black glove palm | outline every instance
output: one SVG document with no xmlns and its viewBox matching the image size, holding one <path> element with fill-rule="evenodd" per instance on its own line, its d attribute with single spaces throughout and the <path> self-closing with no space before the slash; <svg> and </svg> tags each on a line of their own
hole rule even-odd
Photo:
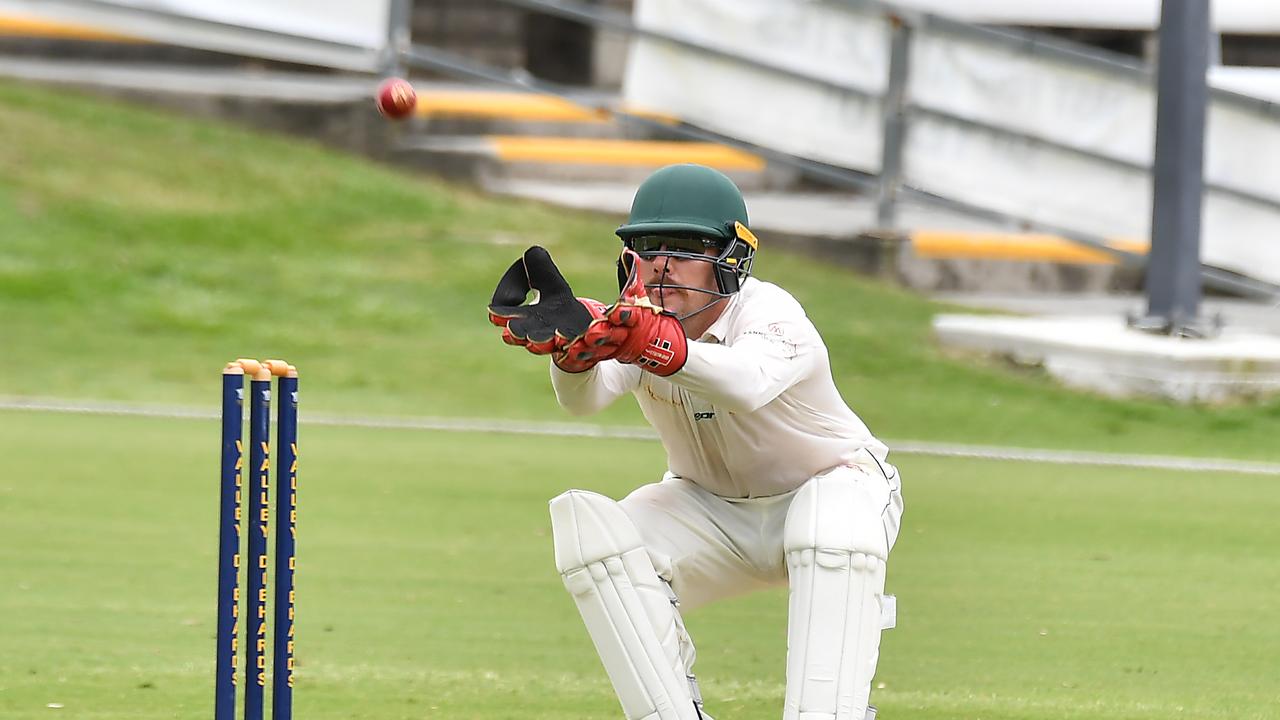
<svg viewBox="0 0 1280 720">
<path fill-rule="evenodd" d="M 532 246 L 525 251 L 524 256 L 510 266 L 498 283 L 489 306 L 490 320 L 496 325 L 506 327 L 511 339 L 520 345 L 543 345 L 555 342 L 557 335 L 565 342 L 581 335 L 593 319 L 592 314 L 575 296 L 546 249 L 539 246 Z M 535 297 L 525 305 L 530 290 L 535 291 Z"/>
</svg>

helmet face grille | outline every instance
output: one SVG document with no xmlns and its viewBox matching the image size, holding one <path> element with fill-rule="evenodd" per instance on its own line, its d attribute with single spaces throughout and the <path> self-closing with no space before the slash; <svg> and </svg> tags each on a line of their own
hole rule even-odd
<svg viewBox="0 0 1280 720">
<path fill-rule="evenodd" d="M 643 235 L 624 238 L 623 244 L 644 259 L 663 257 L 712 263 L 718 291 L 680 286 L 672 286 L 725 297 L 740 291 L 741 283 L 750 275 L 756 247 L 735 235 L 729 240 L 693 234 L 669 235 Z M 620 288 L 625 284 L 626 270 L 619 259 L 619 278 Z M 717 250 L 716 254 L 708 254 L 711 249 Z"/>
</svg>

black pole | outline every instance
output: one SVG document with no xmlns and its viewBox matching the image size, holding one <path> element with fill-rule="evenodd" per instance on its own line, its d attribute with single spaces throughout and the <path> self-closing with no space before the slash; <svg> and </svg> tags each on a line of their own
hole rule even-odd
<svg viewBox="0 0 1280 720">
<path fill-rule="evenodd" d="M 1210 0 L 1163 0 L 1158 39 L 1157 108 L 1153 188 L 1152 241 L 1146 277 L 1148 316 L 1138 323 L 1143 329 L 1175 335 L 1201 336 L 1207 329 L 1199 314 L 1201 295 L 1200 260 L 1201 213 L 1203 185 L 1204 139 L 1208 96 L 1207 79 L 1210 27 Z"/>
<path fill-rule="evenodd" d="M 893 15 L 890 19 L 891 35 L 889 64 L 886 90 L 882 102 L 882 146 L 877 209 L 877 227 L 882 230 L 895 229 L 897 225 L 899 196 L 902 190 L 902 176 L 904 143 L 907 125 L 907 106 L 906 87 L 908 79 L 911 48 L 912 27 Z"/>
</svg>

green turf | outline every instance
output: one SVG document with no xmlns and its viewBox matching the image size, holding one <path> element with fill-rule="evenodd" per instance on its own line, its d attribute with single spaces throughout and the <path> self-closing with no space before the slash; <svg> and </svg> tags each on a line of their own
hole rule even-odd
<svg viewBox="0 0 1280 720">
<path fill-rule="evenodd" d="M 545 363 L 502 345 L 484 319 L 484 305 L 500 272 L 531 242 L 550 247 L 580 294 L 609 298 L 615 291 L 612 229 L 619 219 L 485 197 L 295 141 L 6 82 L 0 86 L 0 235 L 0 310 L 9 371 L 0 373 L 0 393 L 214 405 L 215 375 L 223 361 L 239 355 L 284 356 L 302 367 L 311 409 L 394 414 L 537 418 L 561 418 L 547 387 Z M 1226 409 L 1184 408 L 1157 402 L 1105 400 L 1060 389 L 1040 374 L 941 355 L 928 324 L 939 306 L 894 288 L 770 249 L 767 234 L 756 266 L 759 277 L 780 283 L 799 296 L 829 343 L 839 386 L 876 433 L 887 437 L 1260 458 L 1275 457 L 1275 439 L 1280 433 L 1280 402 L 1252 403 Z M 598 418 L 605 423 L 639 423 L 639 414 L 627 402 Z"/>
<path fill-rule="evenodd" d="M 904 530 L 890 565 L 890 589 L 900 597 L 900 627 L 886 634 L 875 700 L 887 719 L 1095 720 L 1178 717 L 1235 720 L 1274 718 L 1280 695 L 1274 660 L 1280 637 L 1277 605 L 1280 484 L 1270 477 L 1144 471 L 899 456 L 907 502 Z M 546 500 L 572 484 L 619 496 L 661 472 L 661 450 L 651 442 L 584 440 L 304 426 L 301 454 L 297 642 L 297 717 L 323 718 L 617 718 L 617 704 L 552 562 Z M 208 718 L 212 705 L 216 507 L 216 422 L 0 412 L 0 617 L 6 618 L 0 654 L 0 718 L 54 718 L 49 703 L 64 705 L 56 717 L 108 719 Z M 756 720 L 779 717 L 783 687 L 785 597 L 779 590 L 706 607 L 689 615 L 708 707 L 719 719 Z M 542 454 L 578 458 L 576 474 L 532 460 Z"/>
</svg>

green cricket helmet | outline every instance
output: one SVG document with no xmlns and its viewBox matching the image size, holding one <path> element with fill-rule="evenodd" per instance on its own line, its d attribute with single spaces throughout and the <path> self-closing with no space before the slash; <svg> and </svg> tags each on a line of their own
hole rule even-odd
<svg viewBox="0 0 1280 720">
<path fill-rule="evenodd" d="M 704 292 L 723 299 L 739 291 L 742 282 L 749 276 L 758 241 L 748 228 L 749 224 L 745 202 L 737 186 L 724 174 L 712 168 L 695 164 L 677 164 L 658 169 L 639 186 L 633 201 L 628 222 L 616 230 L 624 245 L 644 258 L 667 257 L 704 261 L 714 264 L 718 292 L 683 286 L 666 286 Z M 620 287 L 624 285 L 629 271 L 620 258 L 618 268 Z"/>
</svg>

